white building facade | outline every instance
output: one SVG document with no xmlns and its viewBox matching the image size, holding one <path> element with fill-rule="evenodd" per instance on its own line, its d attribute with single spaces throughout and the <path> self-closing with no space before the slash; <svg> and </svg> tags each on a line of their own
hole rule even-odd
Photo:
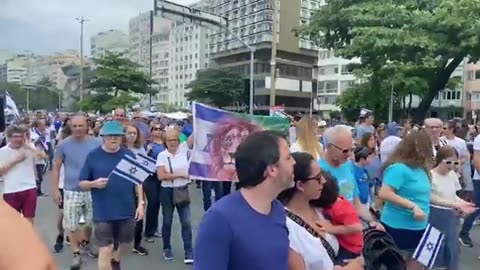
<svg viewBox="0 0 480 270">
<path fill-rule="evenodd" d="M 90 38 L 90 53 L 91 57 L 96 58 L 100 58 L 104 57 L 107 52 L 118 53 L 128 53 L 129 47 L 129 41 L 128 36 L 124 31 L 112 29 L 104 32 L 100 32 Z"/>
<path fill-rule="evenodd" d="M 208 68 L 209 60 L 209 29 L 197 25 L 177 23 L 172 30 L 170 37 L 171 46 L 169 92 L 168 98 L 169 104 L 186 108 L 190 107 L 184 95 L 191 90 L 185 88 L 189 83 L 196 79 L 197 71 Z"/>
<path fill-rule="evenodd" d="M 170 33 L 155 33 L 152 37 L 152 79 L 158 84 L 153 87 L 157 90 L 155 95 L 152 98 L 152 105 L 166 104 L 168 103 L 169 85 L 169 76 L 170 50 Z"/>
</svg>

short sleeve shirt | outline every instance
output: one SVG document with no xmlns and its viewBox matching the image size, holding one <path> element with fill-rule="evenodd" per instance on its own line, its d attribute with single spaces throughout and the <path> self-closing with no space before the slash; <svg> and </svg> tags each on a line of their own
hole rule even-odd
<svg viewBox="0 0 480 270">
<path fill-rule="evenodd" d="M 324 159 L 320 159 L 319 164 L 322 169 L 332 174 L 337 180 L 340 192 L 340 195 L 344 197 L 349 201 L 353 203 L 354 199 L 359 196 L 359 192 L 355 175 L 353 163 L 349 160 L 344 163 L 338 167 L 334 167 L 327 163 Z"/>
<path fill-rule="evenodd" d="M 179 174 L 181 173 L 188 174 L 189 166 L 189 150 L 185 143 L 180 145 L 175 155 L 166 150 L 158 154 L 156 166 L 158 167 L 163 166 L 168 173 L 172 173 Z M 190 183 L 190 179 L 178 178 L 177 179 L 162 181 L 161 182 L 162 187 L 181 187 L 186 185 Z"/>
</svg>

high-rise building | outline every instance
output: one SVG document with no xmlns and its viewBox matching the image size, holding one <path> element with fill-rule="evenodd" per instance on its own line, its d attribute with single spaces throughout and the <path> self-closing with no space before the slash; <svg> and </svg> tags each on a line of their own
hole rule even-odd
<svg viewBox="0 0 480 270">
<path fill-rule="evenodd" d="M 129 48 L 129 44 L 128 35 L 122 31 L 113 29 L 104 32 L 100 32 L 95 35 L 91 37 L 90 42 L 91 49 L 90 51 L 91 57 L 100 58 L 104 56 L 107 52 L 120 53 L 127 53 Z"/>
<path fill-rule="evenodd" d="M 196 79 L 197 72 L 198 70 L 208 68 L 209 60 L 209 29 L 197 25 L 181 23 L 176 23 L 171 33 L 170 41 L 171 45 L 170 72 L 170 80 L 169 103 L 173 105 L 188 108 L 188 103 L 185 94 L 190 90 L 185 88 L 189 83 Z"/>
<path fill-rule="evenodd" d="M 210 36 L 211 59 L 216 67 L 225 68 L 248 75 L 250 70 L 250 53 L 235 36 L 237 36 L 251 46 L 255 47 L 255 60 L 254 64 L 255 82 L 255 104 L 258 109 L 267 110 L 271 105 L 284 106 L 285 110 L 292 112 L 309 110 L 312 99 L 313 82 L 312 77 L 312 68 L 317 63 L 318 49 L 312 42 L 296 37 L 292 30 L 296 27 L 308 23 L 313 10 L 319 8 L 324 0 L 276 0 L 278 10 L 277 17 L 276 54 L 275 61 L 276 65 L 275 96 L 275 103 L 270 105 L 270 78 L 273 34 L 273 0 L 210 0 L 209 5 L 209 12 L 229 18 L 229 31 L 218 29 L 213 31 Z"/>
<path fill-rule="evenodd" d="M 10 83 L 25 84 L 31 84 L 33 79 L 32 74 L 33 74 L 32 69 L 33 62 L 35 61 L 35 57 L 31 52 L 27 52 L 22 54 L 18 54 L 6 61 L 4 71 L 6 71 L 6 81 Z"/>
<path fill-rule="evenodd" d="M 165 44 L 165 39 L 160 35 L 169 35 L 172 27 L 172 22 L 163 18 L 154 16 L 153 11 L 152 11 L 139 14 L 139 15 L 129 20 L 129 59 L 139 65 L 140 69 L 155 80 L 153 72 L 155 59 L 153 59 L 154 53 L 154 47 L 162 51 Z M 166 100 L 165 93 L 157 93 L 151 97 L 152 104 L 157 103 L 162 103 Z M 144 105 L 150 103 L 150 96 L 143 96 L 141 99 L 141 104 Z M 165 86 L 153 86 L 159 91 L 165 91 Z M 159 42 L 159 44 L 154 44 L 154 42 Z"/>
<path fill-rule="evenodd" d="M 157 84 L 153 87 L 157 90 L 155 95 L 152 98 L 152 104 L 156 105 L 161 104 L 168 104 L 169 82 L 169 74 L 170 52 L 170 33 L 154 33 L 152 36 L 152 78 Z"/>
<path fill-rule="evenodd" d="M 80 64 L 80 56 L 78 51 L 72 50 L 62 52 L 58 52 L 51 55 L 37 56 L 35 60 L 31 66 L 31 83 L 37 83 L 43 79 L 47 78 L 51 82 L 55 88 L 60 89 L 64 89 L 67 79 L 65 75 L 62 70 L 62 67 L 67 65 L 74 64 Z M 87 63 L 84 64 L 88 65 Z"/>
</svg>

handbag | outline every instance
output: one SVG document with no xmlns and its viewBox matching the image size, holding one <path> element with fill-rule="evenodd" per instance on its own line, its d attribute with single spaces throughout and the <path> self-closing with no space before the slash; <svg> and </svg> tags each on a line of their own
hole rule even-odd
<svg viewBox="0 0 480 270">
<path fill-rule="evenodd" d="M 173 187 L 173 204 L 176 205 L 186 205 L 190 203 L 189 189 L 188 185 L 184 185 L 186 186 L 178 187 Z M 167 158 L 169 165 L 170 173 L 173 173 L 173 170 L 171 162 L 170 157 L 167 157 Z M 176 180 L 171 181 L 174 183 L 175 181 Z"/>
<path fill-rule="evenodd" d="M 286 210 L 287 216 L 296 223 L 305 229 L 313 236 L 316 238 L 320 239 L 321 242 L 332 262 L 336 262 L 336 256 L 335 252 L 333 248 L 328 241 L 311 226 L 300 217 L 292 212 L 288 210 Z"/>
</svg>

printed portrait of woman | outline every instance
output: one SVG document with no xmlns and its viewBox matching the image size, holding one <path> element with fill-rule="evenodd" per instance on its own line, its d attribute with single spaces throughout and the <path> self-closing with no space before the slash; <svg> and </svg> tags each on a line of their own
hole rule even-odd
<svg viewBox="0 0 480 270">
<path fill-rule="evenodd" d="M 234 154 L 239 145 L 250 133 L 262 130 L 261 126 L 251 122 L 247 119 L 241 119 L 243 118 L 229 116 L 222 119 L 216 124 L 216 128 L 212 138 L 210 150 L 211 164 L 210 178 L 218 179 L 224 181 L 236 181 L 237 179 Z"/>
</svg>

